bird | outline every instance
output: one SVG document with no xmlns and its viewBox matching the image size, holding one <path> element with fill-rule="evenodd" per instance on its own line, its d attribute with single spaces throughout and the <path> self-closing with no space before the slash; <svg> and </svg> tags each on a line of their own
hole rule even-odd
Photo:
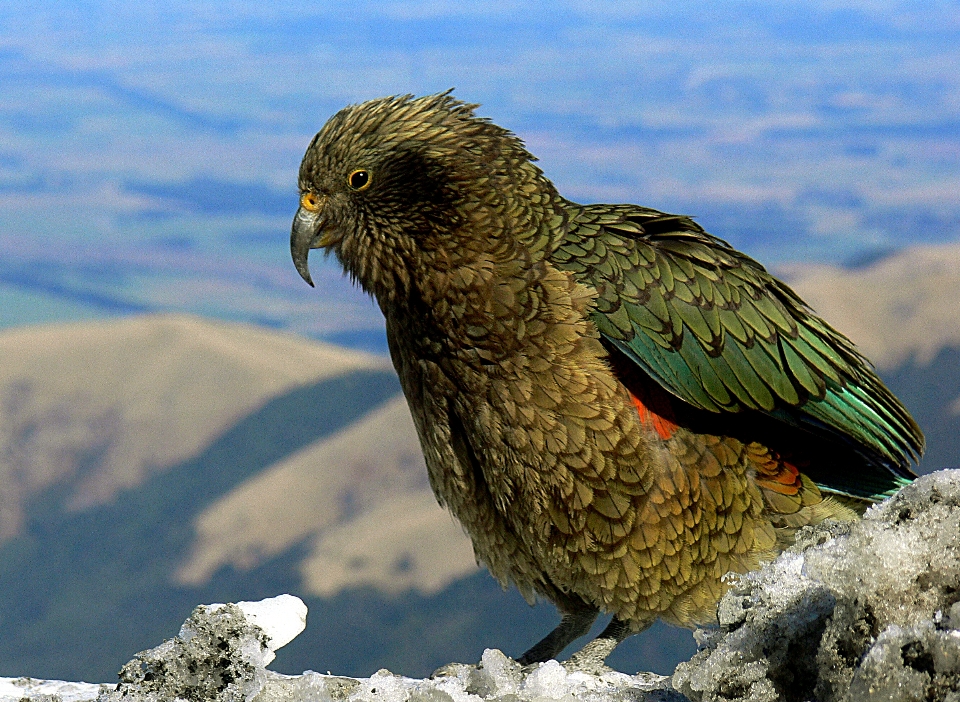
<svg viewBox="0 0 960 702">
<path fill-rule="evenodd" d="M 824 321 L 789 287 L 752 258 L 704 230 L 693 218 L 631 204 L 579 204 L 563 197 L 516 134 L 477 114 L 478 107 L 446 93 L 383 97 L 348 106 L 332 116 L 308 145 L 299 170 L 299 204 L 291 230 L 291 255 L 299 275 L 312 286 L 308 253 L 321 248 L 379 305 L 385 319 L 389 351 L 416 426 L 433 492 L 470 536 L 476 558 L 504 587 L 515 586 L 529 601 L 550 600 L 562 617 L 557 627 L 516 659 L 526 666 L 550 660 L 587 632 L 600 614 L 612 615 L 606 628 L 563 663 L 571 670 L 604 671 L 606 658 L 621 641 L 658 620 L 688 628 L 716 621 L 717 603 L 728 586 L 724 574 L 752 571 L 790 545 L 797 529 L 829 519 L 850 520 L 912 480 L 925 443 L 919 426 L 851 341 Z"/>
</svg>

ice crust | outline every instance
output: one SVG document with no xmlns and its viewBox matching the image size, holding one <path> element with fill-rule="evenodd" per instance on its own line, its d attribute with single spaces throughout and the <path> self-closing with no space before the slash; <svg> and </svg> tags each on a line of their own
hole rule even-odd
<svg viewBox="0 0 960 702">
<path fill-rule="evenodd" d="M 830 523 L 800 531 L 796 545 L 761 570 L 735 578 L 719 606 L 719 627 L 696 632 L 702 649 L 669 678 L 644 673 L 629 675 L 612 671 L 600 676 L 569 672 L 554 660 L 526 670 L 498 650 L 486 649 L 479 666 L 449 665 L 445 676 L 419 681 L 382 670 L 363 680 L 309 672 L 287 677 L 266 669 L 276 650 L 294 638 L 305 626 L 306 608 L 300 599 L 286 595 L 254 603 L 202 605 L 191 614 L 177 637 L 138 654 L 121 669 L 121 683 L 107 685 L 0 678 L 0 701 L 65 702 L 156 702 L 172 700 L 223 702 L 561 702 L 654 701 L 663 702 L 776 701 L 865 702 L 926 700 L 960 702 L 960 469 L 927 475 L 869 511 L 859 524 Z"/>
<path fill-rule="evenodd" d="M 263 601 L 198 606 L 180 629 L 179 635 L 151 649 L 139 653 L 120 670 L 120 684 L 105 685 L 21 679 L 0 679 L 0 702 L 164 702 L 182 700 L 189 702 L 478 702 L 483 699 L 504 702 L 606 702 L 612 700 L 682 701 L 683 697 L 669 688 L 669 678 L 652 674 L 627 675 L 612 671 L 602 676 L 568 672 L 554 660 L 528 671 L 498 650 L 486 649 L 479 666 L 451 665 L 447 675 L 431 680 L 410 679 L 382 670 L 368 678 L 356 679 L 308 671 L 298 676 L 286 676 L 265 669 L 274 658 L 274 651 L 292 640 L 305 627 L 306 607 L 298 597 L 283 595 Z"/>
<path fill-rule="evenodd" d="M 690 661 L 679 665 L 672 678 L 674 686 L 694 701 L 748 700 L 752 702 L 817 700 L 821 702 L 902 701 L 922 700 L 960 702 L 960 470 L 947 470 L 922 477 L 890 499 L 870 509 L 862 521 L 851 524 L 830 523 L 801 531 L 796 545 L 762 570 L 738 577 L 719 605 L 719 629 L 698 632 L 701 649 Z"/>
</svg>

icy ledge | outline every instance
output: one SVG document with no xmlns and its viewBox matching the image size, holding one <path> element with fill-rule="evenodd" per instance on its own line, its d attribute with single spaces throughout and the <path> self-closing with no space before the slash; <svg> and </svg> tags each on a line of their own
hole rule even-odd
<svg viewBox="0 0 960 702">
<path fill-rule="evenodd" d="M 737 578 L 719 605 L 720 628 L 696 633 L 702 649 L 688 662 L 679 664 L 672 678 L 673 686 L 695 701 L 746 700 L 753 702 L 816 700 L 820 702 L 861 701 L 931 701 L 960 702 L 960 470 L 944 470 L 922 477 L 872 509 L 858 523 L 824 525 L 798 533 L 797 544 L 761 570 Z"/>
<path fill-rule="evenodd" d="M 298 676 L 281 675 L 265 668 L 275 657 L 274 651 L 289 642 L 305 628 L 307 608 L 300 599 L 289 594 L 257 602 L 197 606 L 176 637 L 138 655 L 120 670 L 120 684 L 97 684 L 0 678 L 0 699 L 4 702 L 157 702 L 173 700 L 224 702 L 469 702 L 498 699 L 507 702 L 562 700 L 596 702 L 625 699 L 644 700 L 647 692 L 659 690 L 658 700 L 684 699 L 669 688 L 669 678 L 652 674 L 627 675 L 612 671 L 600 677 L 568 672 L 554 660 L 524 674 L 517 663 L 497 650 L 485 650 L 480 666 L 453 665 L 452 674 L 433 680 L 407 679 L 382 669 L 369 678 L 358 679 L 307 672 Z"/>
<path fill-rule="evenodd" d="M 480 667 L 453 666 L 451 675 L 433 680 L 411 680 L 383 670 L 368 678 L 358 679 L 310 673 L 288 677 L 265 669 L 277 649 L 292 640 L 305 627 L 306 607 L 298 598 L 286 595 L 258 602 L 199 606 L 184 624 L 178 636 L 134 657 L 122 670 L 120 684 L 94 684 L 0 678 L 0 700 L 48 702 L 154 702 L 177 700 L 224 702 L 477 702 L 484 699 L 505 702 L 600 702 L 619 700 L 659 702 L 749 700 L 753 702 L 780 701 L 938 700 L 960 702 L 960 470 L 927 475 L 866 514 L 863 521 L 852 525 L 834 524 L 800 531 L 797 545 L 757 572 L 735 578 L 719 609 L 720 628 L 698 632 L 702 649 L 669 678 L 643 673 L 634 676 L 612 672 L 599 677 L 567 672 L 553 660 L 527 673 L 498 650 L 485 650 Z"/>
</svg>

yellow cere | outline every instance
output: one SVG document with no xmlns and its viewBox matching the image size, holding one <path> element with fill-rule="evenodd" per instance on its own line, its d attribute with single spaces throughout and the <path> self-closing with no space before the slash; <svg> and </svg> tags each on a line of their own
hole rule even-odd
<svg viewBox="0 0 960 702">
<path fill-rule="evenodd" d="M 300 197 L 300 206 L 309 211 L 314 212 L 319 211 L 321 202 L 319 197 L 316 193 L 310 192 L 303 192 Z"/>
</svg>

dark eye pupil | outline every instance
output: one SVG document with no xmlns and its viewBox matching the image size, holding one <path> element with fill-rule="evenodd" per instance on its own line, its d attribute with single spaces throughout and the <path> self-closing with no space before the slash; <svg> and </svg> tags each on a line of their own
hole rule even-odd
<svg viewBox="0 0 960 702">
<path fill-rule="evenodd" d="M 363 188 L 369 181 L 369 173 L 364 170 L 359 170 L 351 173 L 349 180 L 351 187 L 358 189 Z"/>
</svg>

